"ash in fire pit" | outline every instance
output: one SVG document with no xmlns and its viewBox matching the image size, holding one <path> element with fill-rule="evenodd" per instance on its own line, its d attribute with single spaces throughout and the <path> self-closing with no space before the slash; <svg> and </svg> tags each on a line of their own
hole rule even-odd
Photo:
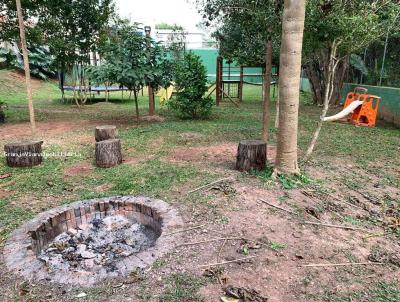
<svg viewBox="0 0 400 302">
<path fill-rule="evenodd" d="M 5 263 L 8 269 L 26 279 L 45 280 L 65 284 L 89 286 L 108 278 L 122 277 L 139 268 L 146 268 L 175 245 L 180 235 L 172 234 L 175 229 L 183 226 L 183 222 L 175 209 L 161 200 L 145 197 L 123 196 L 113 197 L 81 201 L 42 213 L 35 218 L 14 231 L 7 242 L 3 250 Z"/>
<path fill-rule="evenodd" d="M 89 222 L 83 229 L 71 229 L 58 235 L 49 246 L 48 248 L 42 251 L 39 257 L 47 266 L 50 270 L 60 270 L 89 271 L 94 272 L 104 269 L 108 272 L 117 270 L 116 262 L 125 257 L 135 254 L 152 246 L 157 238 L 156 232 L 150 228 L 143 225 L 133 219 L 131 220 L 120 215 L 116 215 L 103 218 L 96 218 Z"/>
</svg>

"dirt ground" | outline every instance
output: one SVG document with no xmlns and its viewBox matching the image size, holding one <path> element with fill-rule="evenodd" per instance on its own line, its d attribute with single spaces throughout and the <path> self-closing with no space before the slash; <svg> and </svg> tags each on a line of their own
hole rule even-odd
<svg viewBox="0 0 400 302">
<path fill-rule="evenodd" d="M 199 292 L 205 301 L 218 302 L 223 294 L 222 288 L 228 284 L 239 287 L 255 289 L 270 302 L 311 301 L 328 301 L 329 295 L 339 295 L 368 287 L 378 281 L 400 282 L 400 242 L 389 236 L 366 236 L 385 232 L 384 227 L 393 222 L 390 210 L 373 201 L 386 197 L 395 200 L 400 197 L 399 189 L 381 182 L 379 176 L 371 174 L 355 188 L 344 185 L 341 179 L 342 175 L 358 175 L 364 171 L 349 159 L 326 159 L 337 168 L 332 170 L 322 166 L 309 166 L 306 173 L 314 180 L 324 180 L 324 191 L 317 185 L 300 185 L 291 189 L 285 189 L 274 181 L 263 182 L 255 176 L 246 176 L 234 170 L 237 144 L 223 143 L 215 145 L 194 146 L 173 148 L 162 160 L 173 164 L 193 166 L 205 171 L 217 171 L 229 179 L 190 194 L 193 186 L 189 183 L 177 189 L 168 201 L 178 208 L 186 224 L 185 228 L 200 227 L 182 233 L 173 250 L 145 272 L 144 280 L 138 281 L 132 276 L 126 279 L 114 280 L 100 285 L 91 292 L 97 298 L 92 301 L 153 301 L 166 288 L 166 280 L 175 273 L 185 273 L 202 279 L 207 265 L 221 262 L 234 261 L 217 267 L 210 265 L 208 273 L 215 274 L 200 287 Z M 0 281 L 8 287 L 7 291 L 19 291 L 21 299 L 28 298 L 32 301 L 72 301 L 82 289 L 67 288 L 49 283 L 24 282 L 5 272 L 1 263 Z M 85 121 L 64 122 L 38 122 L 38 127 L 47 140 L 63 145 L 73 141 L 82 144 L 92 144 L 91 131 L 95 124 Z M 64 177 L 77 177 L 83 180 L 94 172 L 92 162 L 85 159 L 63 170 Z M 0 127 L 0 135 L 3 139 L 26 137 L 27 123 Z M 125 165 L 136 165 L 150 159 L 151 155 L 138 155 L 133 151 L 125 155 Z M 348 262 L 370 264 L 364 265 L 321 267 L 303 267 L 310 264 L 339 264 Z M 345 229 L 308 224 L 307 222 L 348 226 L 355 229 Z M 96 192 L 107 193 L 113 186 L 106 182 L 96 188 Z M 268 161 L 273 162 L 276 152 L 275 145 L 268 147 Z M 195 133 L 187 133 L 180 138 L 190 141 L 198 138 Z M 138 293 L 143 291 L 152 293 L 152 300 L 142 299 Z M 44 208 L 53 203 L 54 195 L 39 206 Z M 155 147 L 164 143 L 161 138 L 148 144 Z M 0 197 L 13 193 L 4 188 L 0 188 Z M 263 200 L 287 210 L 281 210 L 266 204 Z M 196 199 L 208 201 L 197 204 Z M 60 139 L 60 135 L 65 135 L 66 140 Z M 239 258 L 250 258 L 236 262 Z"/>
</svg>

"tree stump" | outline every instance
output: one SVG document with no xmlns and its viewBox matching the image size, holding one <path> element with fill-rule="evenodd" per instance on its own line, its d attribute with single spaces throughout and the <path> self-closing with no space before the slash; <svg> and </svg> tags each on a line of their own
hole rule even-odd
<svg viewBox="0 0 400 302">
<path fill-rule="evenodd" d="M 6 144 L 4 147 L 5 154 L 7 165 L 11 167 L 31 167 L 39 165 L 42 163 L 42 147 L 43 141 L 22 141 L 20 142 Z"/>
<path fill-rule="evenodd" d="M 107 168 L 115 166 L 121 164 L 122 162 L 121 144 L 119 139 L 111 139 L 97 142 L 96 143 L 95 151 L 96 161 L 96 166 L 103 168 Z"/>
<path fill-rule="evenodd" d="M 108 125 L 104 125 L 102 126 L 97 126 L 95 129 L 95 138 L 96 142 L 98 142 L 111 139 L 115 139 L 117 136 L 116 126 Z"/>
<path fill-rule="evenodd" d="M 0 108 L 0 124 L 6 123 L 5 122 L 5 114 Z"/>
<path fill-rule="evenodd" d="M 236 165 L 236 169 L 240 171 L 248 171 L 252 169 L 261 170 L 266 167 L 266 162 L 267 146 L 265 142 L 261 140 L 245 140 L 240 142 L 238 148 Z"/>
</svg>

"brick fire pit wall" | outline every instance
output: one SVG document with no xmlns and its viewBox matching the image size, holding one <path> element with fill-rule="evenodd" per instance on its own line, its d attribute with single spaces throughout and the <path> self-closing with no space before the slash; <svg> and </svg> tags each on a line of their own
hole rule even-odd
<svg viewBox="0 0 400 302">
<path fill-rule="evenodd" d="M 175 229 L 184 225 L 176 210 L 163 201 L 144 197 L 124 196 L 81 201 L 42 213 L 16 230 L 12 233 L 4 248 L 4 258 L 6 265 L 10 271 L 26 279 L 43 280 L 65 284 L 81 285 L 88 286 L 105 279 L 121 276 L 125 276 L 135 269 L 149 266 L 159 257 L 171 249 L 178 238 L 179 234 L 167 235 Z M 36 257 L 58 235 L 72 228 L 76 229 L 85 226 L 92 218 L 102 218 L 113 215 L 121 215 L 127 218 L 134 218 L 140 223 L 153 229 L 159 236 L 154 246 L 138 253 L 121 259 L 117 264 L 118 270 L 113 272 L 103 272 L 49 271 L 45 264 Z"/>
</svg>

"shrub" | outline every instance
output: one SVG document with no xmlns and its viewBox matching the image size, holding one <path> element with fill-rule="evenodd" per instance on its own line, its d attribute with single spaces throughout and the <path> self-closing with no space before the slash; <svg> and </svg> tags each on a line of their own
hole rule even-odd
<svg viewBox="0 0 400 302">
<path fill-rule="evenodd" d="M 53 58 L 49 51 L 43 46 L 37 47 L 29 47 L 28 51 L 29 53 L 29 62 L 31 75 L 35 77 L 39 78 L 47 81 L 48 77 L 55 78 L 56 74 L 52 65 L 53 63 Z M 18 48 L 7 49 L 0 46 L 0 63 L 3 67 L 15 69 L 23 71 L 24 69 L 22 55 Z"/>
<path fill-rule="evenodd" d="M 177 63 L 175 74 L 175 79 L 177 96 L 168 103 L 172 109 L 178 112 L 181 117 L 186 118 L 205 118 L 210 115 L 213 102 L 212 97 L 204 97 L 204 95 L 207 91 L 207 77 L 206 70 L 201 61 L 199 56 L 198 56 L 190 52 L 184 55 L 183 60 Z"/>
</svg>

